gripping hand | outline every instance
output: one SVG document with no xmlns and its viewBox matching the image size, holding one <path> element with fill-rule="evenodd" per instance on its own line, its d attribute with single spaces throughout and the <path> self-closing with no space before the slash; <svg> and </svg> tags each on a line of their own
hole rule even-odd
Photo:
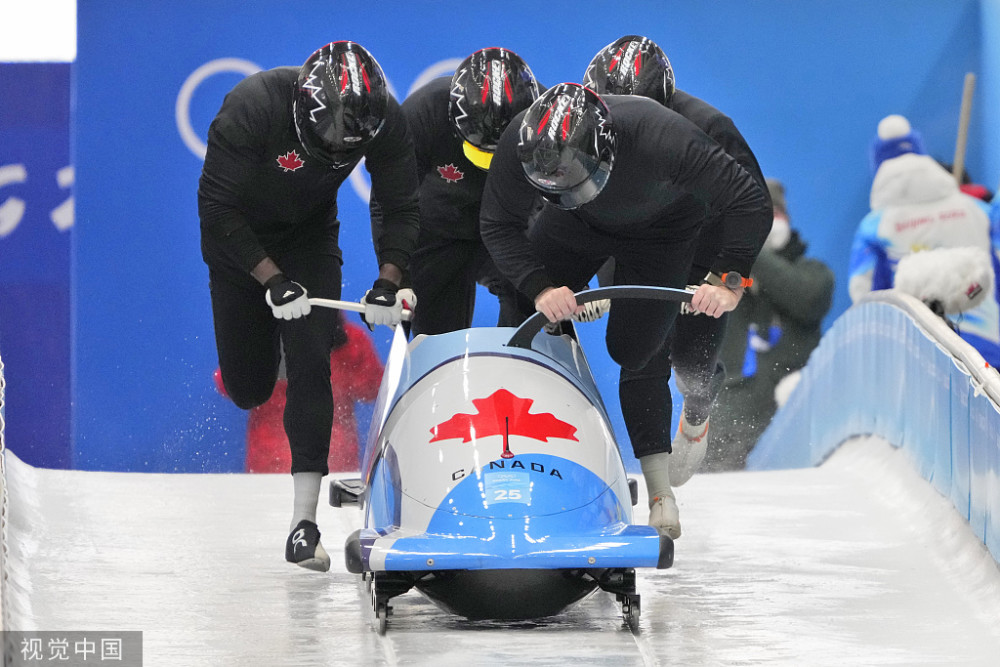
<svg viewBox="0 0 1000 667">
<path fill-rule="evenodd" d="M 290 320 L 302 317 L 309 314 L 311 309 L 307 292 L 303 286 L 296 282 L 289 279 L 283 274 L 279 273 L 269 279 L 265 284 L 267 290 L 265 296 L 266 302 L 271 308 L 274 317 L 278 319 Z"/>
<path fill-rule="evenodd" d="M 744 289 L 741 287 L 734 291 L 727 287 L 707 284 L 702 284 L 697 289 L 690 303 L 691 308 L 712 317 L 718 318 L 727 312 L 732 311 L 738 304 L 742 296 Z"/>
<path fill-rule="evenodd" d="M 372 288 L 367 291 L 361 302 L 366 308 L 361 317 L 372 331 L 376 325 L 394 326 L 400 322 L 402 315 L 402 301 L 397 298 L 398 286 L 391 281 L 379 278 L 375 281 Z M 411 294 L 412 290 L 402 290 Z"/>
</svg>

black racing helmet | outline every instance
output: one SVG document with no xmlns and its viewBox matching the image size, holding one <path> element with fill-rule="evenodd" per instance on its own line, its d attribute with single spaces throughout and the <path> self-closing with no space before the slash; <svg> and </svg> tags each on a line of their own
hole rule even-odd
<svg viewBox="0 0 1000 667">
<path fill-rule="evenodd" d="M 339 165 L 349 161 L 376 136 L 384 122 L 387 110 L 388 93 L 386 79 L 381 67 L 369 52 L 359 44 L 349 41 L 337 41 L 326 45 L 314 52 L 300 68 L 293 103 L 295 127 L 301 142 L 309 155 L 327 165 Z"/>
<path fill-rule="evenodd" d="M 670 62 L 661 48 L 650 39 L 635 35 L 627 35 L 611 43 L 595 55 L 584 74 L 583 84 L 601 94 L 641 95 L 655 100 L 667 106 L 675 90 L 675 78 Z"/>
<path fill-rule="evenodd" d="M 539 86 L 531 70 L 522 58 L 508 49 L 492 47 L 477 51 L 466 58 L 457 68 L 452 78 L 449 103 L 449 114 L 451 121 L 463 143 L 465 156 L 477 167 L 488 170 L 500 136 L 515 115 L 527 108 L 539 95 Z"/>
<path fill-rule="evenodd" d="M 607 106 L 597 93 L 576 83 L 562 83 L 543 93 L 527 110 L 519 129 L 519 141 L 517 150 L 525 175 L 547 200 L 564 209 L 574 209 L 594 199 L 606 185 L 614 163 L 616 142 L 614 126 Z"/>
</svg>

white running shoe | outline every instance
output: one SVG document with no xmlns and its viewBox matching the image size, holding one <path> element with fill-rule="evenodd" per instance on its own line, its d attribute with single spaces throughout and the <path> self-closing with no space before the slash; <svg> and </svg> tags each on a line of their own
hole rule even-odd
<svg viewBox="0 0 1000 667">
<path fill-rule="evenodd" d="M 679 521 L 679 512 L 673 494 L 669 493 L 654 497 L 650 504 L 650 512 L 648 524 L 658 530 L 661 534 L 665 534 L 676 541 L 681 534 L 681 527 Z"/>
<path fill-rule="evenodd" d="M 697 471 L 705 457 L 707 451 L 709 422 L 708 418 L 703 424 L 693 425 L 687 422 L 682 409 L 681 423 L 672 442 L 672 452 L 670 456 L 669 480 L 672 487 L 678 487 L 687 482 Z"/>
</svg>

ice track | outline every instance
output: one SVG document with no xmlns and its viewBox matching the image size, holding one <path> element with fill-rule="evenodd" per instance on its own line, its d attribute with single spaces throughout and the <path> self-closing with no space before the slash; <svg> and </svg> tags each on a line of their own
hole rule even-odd
<svg viewBox="0 0 1000 667">
<path fill-rule="evenodd" d="M 387 636 L 378 636 L 361 578 L 343 571 L 342 546 L 346 535 L 361 524 L 360 511 L 320 506 L 320 528 L 335 565 L 329 574 L 312 573 L 283 562 L 283 544 L 288 529 L 291 483 L 286 475 L 174 475 L 35 470 L 6 453 L 9 506 L 6 613 L 9 630 L 142 630 L 145 666 L 312 665 L 562 665 L 998 665 L 1000 648 L 1000 569 L 955 510 L 912 470 L 903 453 L 876 439 L 848 442 L 822 467 L 807 470 L 699 475 L 677 491 L 683 528 L 672 570 L 639 570 L 642 613 L 638 636 L 623 626 L 613 597 L 600 591 L 557 617 L 530 622 L 472 622 L 444 613 L 414 591 L 394 599 Z"/>
</svg>

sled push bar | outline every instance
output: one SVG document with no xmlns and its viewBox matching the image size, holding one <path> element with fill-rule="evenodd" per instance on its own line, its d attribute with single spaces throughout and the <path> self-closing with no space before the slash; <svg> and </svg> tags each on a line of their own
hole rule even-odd
<svg viewBox="0 0 1000 667">
<path fill-rule="evenodd" d="M 308 300 L 311 305 L 334 309 L 337 309 L 361 313 L 365 313 L 365 305 L 359 302 L 336 300 L 314 297 L 310 297 Z M 402 319 L 409 322 L 412 316 L 412 311 L 404 309 Z"/>
<path fill-rule="evenodd" d="M 645 286 L 612 286 L 588 290 L 576 293 L 577 304 L 581 305 L 594 301 L 605 299 L 633 298 L 685 302 L 690 302 L 694 293 L 684 289 Z M 507 344 L 508 347 L 515 347 L 529 349 L 534 338 L 548 322 L 547 318 L 542 312 L 537 312 L 524 321 Z"/>
</svg>

